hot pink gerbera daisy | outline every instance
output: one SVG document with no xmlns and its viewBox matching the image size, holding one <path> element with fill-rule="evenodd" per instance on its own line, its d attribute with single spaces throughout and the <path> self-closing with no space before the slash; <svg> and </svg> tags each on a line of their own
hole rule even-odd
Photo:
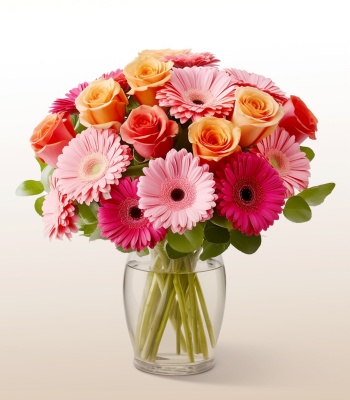
<svg viewBox="0 0 350 400">
<path fill-rule="evenodd" d="M 275 84 L 272 80 L 263 76 L 254 73 L 250 73 L 244 70 L 234 69 L 236 68 L 224 69 L 230 75 L 235 88 L 243 86 L 247 86 L 254 87 L 269 94 L 280 104 L 284 104 L 288 99 L 284 92 L 278 87 Z"/>
<path fill-rule="evenodd" d="M 58 157 L 57 168 L 55 173 L 58 179 L 58 186 L 61 192 L 67 195 L 70 199 L 89 204 L 93 201 L 99 201 L 101 193 L 109 193 L 112 184 L 117 184 L 126 168 L 130 163 L 131 156 L 130 149 L 127 145 L 121 145 L 119 136 L 114 129 L 96 129 L 92 127 L 85 130 L 70 141 L 68 145 L 63 148 L 63 153 Z"/>
<path fill-rule="evenodd" d="M 78 112 L 75 105 L 75 100 L 82 91 L 88 86 L 88 82 L 85 82 L 80 84 L 75 88 L 71 90 L 67 93 L 65 94 L 66 98 L 59 98 L 55 100 L 52 104 L 50 108 L 50 112 L 53 113 L 58 113 L 62 112 L 72 114 L 77 114 Z"/>
<path fill-rule="evenodd" d="M 167 153 L 166 159 L 158 158 L 149 162 L 149 167 L 143 169 L 145 176 L 141 176 L 138 185 L 139 205 L 140 209 L 144 210 L 144 214 L 153 224 L 155 228 L 170 228 L 173 232 L 182 234 L 187 229 L 191 229 L 199 222 L 212 218 L 216 197 L 214 190 L 215 183 L 212 173 L 208 172 L 208 165 L 199 166 L 199 158 L 195 157 L 184 149 L 177 152 L 174 148 Z"/>
<path fill-rule="evenodd" d="M 228 220 L 232 222 L 234 228 L 249 236 L 252 235 L 258 235 L 261 230 L 266 230 L 274 221 L 278 219 L 281 212 L 284 201 L 285 188 L 282 181 L 277 172 L 266 160 L 251 153 L 235 153 L 229 160 L 222 171 L 217 171 L 217 192 L 218 196 L 217 205 L 217 209 L 220 215 L 224 215 Z"/>
<path fill-rule="evenodd" d="M 173 69 L 170 80 L 157 93 L 156 97 L 159 101 L 159 105 L 165 107 L 170 107 L 170 114 L 179 119 L 181 123 L 185 123 L 190 119 L 194 121 L 204 116 L 226 117 L 230 113 L 233 107 L 234 99 L 234 86 L 228 74 L 213 67 L 186 67 L 182 69 L 177 68 Z"/>
<path fill-rule="evenodd" d="M 121 246 L 125 250 L 134 249 L 132 250 L 140 251 L 147 247 L 153 248 L 159 242 L 163 240 L 167 232 L 164 228 L 155 229 L 149 219 L 144 216 L 144 212 L 139 207 L 139 198 L 137 195 L 137 189 L 138 179 L 132 180 L 128 177 L 120 180 L 118 186 L 113 186 L 110 193 L 111 197 L 109 200 L 101 199 L 101 206 L 98 211 L 98 225 L 101 229 L 101 236 L 107 238 L 117 246 Z"/>
<path fill-rule="evenodd" d="M 308 187 L 310 163 L 304 152 L 301 151 L 299 143 L 295 141 L 295 136 L 291 135 L 285 130 L 283 128 L 277 127 L 277 129 L 269 136 L 265 138 L 260 142 L 251 151 L 267 159 L 271 165 L 275 168 L 284 182 L 286 189 L 286 197 L 291 197 L 294 193 L 294 188 L 300 191 Z"/>
<path fill-rule="evenodd" d="M 45 197 L 42 208 L 43 213 L 44 231 L 45 236 L 48 236 L 51 241 L 52 238 L 61 239 L 65 236 L 70 239 L 72 237 L 72 233 L 76 233 L 78 230 L 75 224 L 79 220 L 75 213 L 75 208 L 71 200 L 68 200 L 67 196 L 60 193 L 57 187 L 57 178 L 53 175 L 50 182 L 50 192 Z"/>
<path fill-rule="evenodd" d="M 203 66 L 216 66 L 220 61 L 212 53 L 208 52 L 204 52 L 200 53 L 193 53 L 181 54 L 165 55 L 159 59 L 164 62 L 171 61 L 174 63 L 174 68 L 180 68 L 198 66 L 196 67 Z"/>
</svg>

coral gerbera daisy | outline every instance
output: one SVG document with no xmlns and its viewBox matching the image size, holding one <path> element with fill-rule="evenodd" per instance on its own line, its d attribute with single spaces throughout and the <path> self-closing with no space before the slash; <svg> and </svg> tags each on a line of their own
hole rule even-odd
<svg viewBox="0 0 350 400">
<path fill-rule="evenodd" d="M 165 107 L 170 107 L 170 114 L 184 123 L 191 119 L 194 121 L 204 116 L 224 117 L 229 115 L 232 110 L 234 101 L 234 86 L 229 75 L 225 71 L 221 71 L 213 67 L 186 67 L 182 69 L 178 68 L 173 68 L 170 80 L 157 92 L 156 97 L 159 101 L 159 105 Z"/>
<path fill-rule="evenodd" d="M 266 160 L 251 153 L 235 153 L 229 160 L 222 170 L 217 172 L 217 192 L 218 196 L 217 205 L 217 210 L 220 215 L 224 215 L 228 220 L 232 222 L 234 228 L 249 236 L 252 235 L 258 235 L 261 230 L 266 230 L 274 221 L 278 219 L 281 212 L 284 201 L 285 188 L 282 181 L 277 172 Z"/>
<path fill-rule="evenodd" d="M 219 61 L 212 53 L 208 52 L 204 52 L 200 53 L 189 53 L 181 54 L 165 55 L 159 59 L 164 62 L 171 61 L 174 63 L 174 68 L 180 68 L 198 66 L 216 66 Z"/>
<path fill-rule="evenodd" d="M 99 201 L 101 193 L 109 193 L 112 184 L 117 184 L 126 168 L 130 163 L 131 156 L 130 149 L 127 145 L 121 145 L 119 136 L 114 129 L 97 129 L 90 127 L 70 141 L 58 158 L 56 174 L 60 191 L 65 194 L 71 199 L 81 203 L 85 202 L 89 205 L 93 201 Z"/>
<path fill-rule="evenodd" d="M 244 70 L 234 68 L 224 69 L 230 76 L 234 84 L 235 88 L 240 87 L 245 87 L 247 86 L 256 88 L 271 95 L 278 103 L 283 105 L 288 99 L 285 93 L 278 87 L 275 84 L 271 79 L 254 73 L 250 73 Z"/>
<path fill-rule="evenodd" d="M 291 135 L 281 127 L 277 127 L 273 134 L 265 138 L 260 142 L 251 151 L 267 159 L 271 165 L 275 168 L 284 182 L 286 189 L 286 197 L 291 197 L 294 193 L 294 188 L 300 191 L 308 187 L 310 163 L 304 152 L 301 151 L 299 143 L 295 141 L 295 136 Z"/>
<path fill-rule="evenodd" d="M 46 195 L 42 206 L 44 227 L 44 234 L 50 238 L 62 239 L 65 236 L 70 239 L 72 237 L 72 233 L 76 233 L 78 230 L 76 224 L 78 218 L 75 213 L 75 208 L 71 200 L 70 200 L 57 189 L 57 178 L 53 175 L 50 180 L 50 192 Z"/>
<path fill-rule="evenodd" d="M 139 205 L 140 209 L 144 210 L 144 214 L 153 224 L 155 228 L 163 227 L 168 228 L 170 227 L 173 232 L 182 234 L 187 229 L 192 229 L 197 223 L 211 218 L 212 216 L 216 198 L 214 191 L 215 182 L 212 173 L 208 172 L 208 165 L 199 166 L 199 159 L 192 154 L 183 149 L 178 152 L 173 148 L 168 153 L 165 159 L 157 158 L 149 162 L 149 167 L 143 169 L 145 176 L 141 176 L 138 185 Z"/>
<path fill-rule="evenodd" d="M 53 113 L 60 113 L 62 112 L 71 114 L 78 113 L 78 109 L 77 111 L 75 104 L 75 101 L 79 94 L 88 86 L 88 82 L 85 82 L 80 84 L 79 83 L 78 87 L 72 89 L 67 93 L 64 95 L 67 97 L 56 99 L 52 104 L 50 108 L 50 112 Z"/>
<path fill-rule="evenodd" d="M 140 251 L 147 247 L 153 248 L 159 242 L 163 240 L 167 232 L 164 228 L 155 229 L 150 221 L 144 216 L 144 212 L 139 207 L 139 198 L 137 195 L 137 190 L 138 178 L 132 181 L 128 176 L 120 180 L 118 186 L 112 186 L 110 194 L 110 199 L 101 199 L 101 206 L 98 211 L 98 225 L 101 229 L 101 236 L 107 238 L 117 246 L 121 246 L 125 250 L 134 249 L 132 250 Z"/>
</svg>

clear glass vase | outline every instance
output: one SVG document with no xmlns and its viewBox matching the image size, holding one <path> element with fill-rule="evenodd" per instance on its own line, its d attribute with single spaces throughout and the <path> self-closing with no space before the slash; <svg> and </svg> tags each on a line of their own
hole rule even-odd
<svg viewBox="0 0 350 400">
<path fill-rule="evenodd" d="M 158 247 L 150 251 L 148 255 L 140 257 L 137 253 L 129 253 L 124 274 L 124 300 L 126 320 L 134 350 L 134 363 L 135 367 L 146 372 L 165 375 L 186 375 L 200 373 L 211 369 L 214 365 L 214 352 L 218 339 L 224 312 L 226 289 L 226 281 L 224 265 L 221 256 L 203 261 L 199 259 L 200 251 L 185 256 L 177 259 L 169 259 L 163 248 Z"/>
</svg>

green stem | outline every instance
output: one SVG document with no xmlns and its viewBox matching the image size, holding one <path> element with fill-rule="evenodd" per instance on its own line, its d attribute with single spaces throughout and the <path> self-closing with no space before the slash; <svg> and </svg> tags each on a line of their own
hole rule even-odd
<svg viewBox="0 0 350 400">
<path fill-rule="evenodd" d="M 198 333 L 200 344 L 200 348 L 204 359 L 208 359 L 209 358 L 207 340 L 204 329 L 201 315 L 198 302 L 196 300 L 196 310 L 198 318 L 197 319 L 198 329 Z"/>
</svg>

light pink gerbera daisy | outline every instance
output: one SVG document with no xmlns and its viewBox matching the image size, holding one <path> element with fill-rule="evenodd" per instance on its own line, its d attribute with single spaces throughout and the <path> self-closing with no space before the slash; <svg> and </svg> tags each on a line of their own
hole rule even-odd
<svg viewBox="0 0 350 400">
<path fill-rule="evenodd" d="M 282 181 L 277 172 L 266 160 L 251 153 L 235 153 L 229 160 L 223 170 L 217 172 L 218 179 L 216 183 L 218 197 L 217 204 L 217 210 L 220 215 L 224 215 L 228 220 L 232 222 L 234 228 L 249 236 L 252 235 L 258 235 L 261 230 L 265 230 L 277 220 L 281 212 L 284 201 L 285 188 Z"/>
<path fill-rule="evenodd" d="M 114 129 L 97 129 L 90 127 L 70 141 L 58 158 L 56 174 L 60 191 L 65 194 L 71 199 L 82 203 L 84 202 L 89 205 L 92 201 L 99 201 L 101 193 L 109 193 L 112 184 L 117 184 L 126 168 L 130 163 L 131 156 L 130 149 L 127 145 L 121 145 L 119 136 Z"/>
<path fill-rule="evenodd" d="M 256 147 L 251 149 L 251 151 L 268 160 L 271 165 L 275 168 L 284 182 L 286 189 L 286 197 L 291 197 L 294 193 L 294 188 L 300 191 L 308 187 L 310 163 L 304 152 L 301 151 L 299 143 L 295 141 L 295 136 L 291 135 L 281 127 L 277 127 L 273 133 L 258 143 Z"/>
<path fill-rule="evenodd" d="M 44 234 L 49 237 L 50 240 L 54 238 L 63 240 L 64 235 L 71 240 L 72 233 L 76 233 L 78 230 L 75 224 L 79 220 L 75 213 L 75 208 L 71 200 L 68 199 L 67 196 L 60 193 L 57 187 L 57 178 L 53 175 L 50 182 L 50 192 L 45 195 L 45 199 L 42 206 L 44 227 Z"/>
<path fill-rule="evenodd" d="M 187 229 L 192 229 L 197 223 L 212 218 L 216 197 L 214 190 L 215 183 L 212 173 L 208 172 L 208 165 L 199 166 L 199 159 L 192 154 L 183 149 L 178 152 L 173 148 L 168 153 L 165 159 L 157 158 L 149 162 L 149 167 L 143 169 L 145 176 L 140 176 L 138 186 L 139 208 L 144 210 L 144 216 L 148 218 L 153 224 L 155 228 L 171 228 L 172 232 L 181 234 Z"/>
<path fill-rule="evenodd" d="M 198 66 L 196 67 L 203 66 L 217 66 L 220 61 L 213 54 L 209 52 L 204 52 L 200 53 L 193 53 L 181 54 L 165 55 L 159 59 L 164 62 L 171 61 L 174 63 L 174 68 L 180 68 Z"/>
<path fill-rule="evenodd" d="M 235 87 L 235 89 L 238 87 L 245 87 L 247 86 L 254 87 L 271 95 L 278 103 L 283 105 L 288 99 L 285 93 L 278 87 L 275 84 L 272 80 L 261 75 L 256 74 L 247 72 L 248 71 L 233 68 L 225 69 L 225 70 L 230 76 Z"/>
<path fill-rule="evenodd" d="M 144 216 L 144 212 L 139 207 L 139 198 L 137 195 L 137 189 L 138 179 L 132 180 L 128 177 L 120 180 L 118 186 L 113 186 L 110 193 L 111 197 L 109 200 L 101 199 L 101 206 L 98 211 L 98 225 L 101 229 L 101 236 L 107 238 L 117 246 L 121 246 L 125 250 L 134 249 L 132 250 L 140 251 L 147 247 L 153 248 L 159 242 L 163 240 L 167 232 L 164 228 L 155 229 L 150 221 Z"/>
<path fill-rule="evenodd" d="M 75 105 L 75 100 L 82 91 L 88 86 L 88 82 L 86 82 L 79 84 L 78 87 L 72 89 L 67 93 L 65 94 L 66 98 L 59 98 L 54 101 L 51 106 L 49 111 L 52 113 L 60 113 L 62 112 L 72 114 L 77 114 L 78 112 Z"/>
<path fill-rule="evenodd" d="M 234 98 L 234 86 L 228 74 L 213 67 L 186 67 L 182 69 L 177 68 L 173 69 L 170 80 L 157 92 L 156 97 L 159 101 L 159 105 L 165 107 L 170 107 L 170 114 L 184 123 L 191 119 L 194 121 L 205 116 L 212 116 L 222 118 L 229 115 L 233 108 Z"/>
</svg>

